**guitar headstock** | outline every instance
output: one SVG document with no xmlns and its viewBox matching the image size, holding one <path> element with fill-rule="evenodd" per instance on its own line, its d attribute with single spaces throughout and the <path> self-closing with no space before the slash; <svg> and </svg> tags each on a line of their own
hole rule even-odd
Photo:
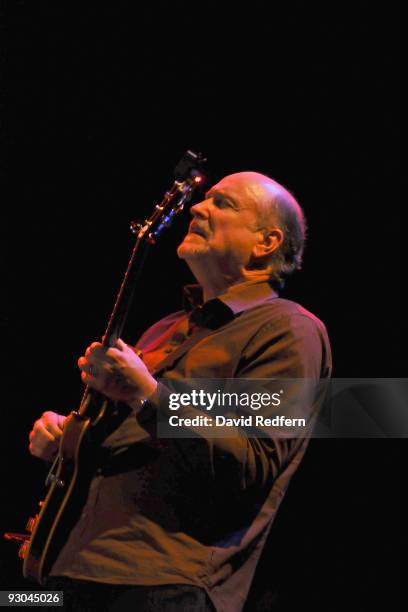
<svg viewBox="0 0 408 612">
<path fill-rule="evenodd" d="M 130 227 L 132 233 L 137 234 L 138 240 L 143 240 L 150 244 L 156 244 L 157 240 L 165 229 L 170 226 L 175 216 L 179 214 L 183 209 L 185 204 L 190 200 L 195 189 L 204 182 L 205 178 L 203 167 L 207 159 L 200 153 L 195 153 L 188 150 L 178 163 L 174 171 L 175 180 L 170 190 L 166 192 L 164 197 L 161 203 L 156 205 L 151 217 L 147 219 L 142 223 L 132 221 Z"/>
</svg>

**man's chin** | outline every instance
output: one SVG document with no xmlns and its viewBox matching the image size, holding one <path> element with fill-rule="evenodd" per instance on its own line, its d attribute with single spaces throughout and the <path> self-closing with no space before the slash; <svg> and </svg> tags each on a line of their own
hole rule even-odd
<svg viewBox="0 0 408 612">
<path fill-rule="evenodd" d="M 208 253 L 208 248 L 206 245 L 190 244 L 184 242 L 180 244 L 177 250 L 177 254 L 180 259 L 188 260 L 189 259 L 194 259 L 198 258 L 203 257 Z"/>
</svg>

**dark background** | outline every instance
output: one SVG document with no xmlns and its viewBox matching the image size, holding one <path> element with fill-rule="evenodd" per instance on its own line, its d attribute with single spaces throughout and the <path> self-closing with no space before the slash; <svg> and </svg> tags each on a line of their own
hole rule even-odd
<svg viewBox="0 0 408 612">
<path fill-rule="evenodd" d="M 347 4 L 292 2 L 284 4 L 254 1 L 246 4 L 174 2 L 48 3 L 17 1 L 4 4 L 5 79 L 7 95 L 5 108 L 1 240 L 2 286 L 1 313 L 2 351 L 2 530 L 21 530 L 41 495 L 45 467 L 27 453 L 27 435 L 33 422 L 45 409 L 66 412 L 77 407 L 82 387 L 75 363 L 88 344 L 102 335 L 132 244 L 128 221 L 148 215 L 172 180 L 172 169 L 187 148 L 204 151 L 209 160 L 209 183 L 238 170 L 256 170 L 269 174 L 292 190 L 305 210 L 310 229 L 303 271 L 291 280 L 283 296 L 298 301 L 325 321 L 332 341 L 336 377 L 405 377 L 406 316 L 399 288 L 406 278 L 398 270 L 405 239 L 403 215 L 406 186 L 401 155 L 404 71 L 403 18 L 390 3 L 381 9 L 366 1 Z M 403 538 L 404 440 L 313 440 L 285 499 L 257 573 L 247 610 L 286 609 L 369 610 L 380 597 L 390 598 L 399 584 L 392 567 Z M 174 254 L 188 223 L 188 212 L 150 255 L 124 339 L 131 343 L 152 321 L 180 307 L 180 287 L 192 277 Z M 12 543 L 1 543 L 1 588 L 33 588 L 22 579 Z M 279 607 L 272 607 L 275 589 L 279 591 Z"/>
</svg>

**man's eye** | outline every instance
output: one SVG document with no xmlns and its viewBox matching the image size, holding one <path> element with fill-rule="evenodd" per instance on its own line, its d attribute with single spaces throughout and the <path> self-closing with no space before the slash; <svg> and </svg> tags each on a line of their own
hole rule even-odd
<svg viewBox="0 0 408 612">
<path fill-rule="evenodd" d="M 215 196 L 213 197 L 214 205 L 216 205 L 218 207 L 230 207 L 231 205 L 228 200 L 227 200 L 224 198 Z"/>
</svg>

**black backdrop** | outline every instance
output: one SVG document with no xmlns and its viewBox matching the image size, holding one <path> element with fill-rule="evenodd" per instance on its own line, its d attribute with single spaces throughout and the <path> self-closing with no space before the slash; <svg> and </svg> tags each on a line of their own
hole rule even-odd
<svg viewBox="0 0 408 612">
<path fill-rule="evenodd" d="M 403 103 L 402 18 L 391 5 L 381 9 L 361 0 L 346 6 L 304 2 L 278 3 L 254 1 L 248 4 L 175 2 L 127 3 L 42 3 L 16 0 L 5 5 L 5 68 L 7 88 L 4 139 L 6 146 L 1 232 L 3 294 L 1 302 L 2 360 L 2 529 L 21 530 L 40 493 L 45 468 L 27 453 L 27 435 L 34 419 L 44 410 L 67 412 L 76 406 L 82 390 L 75 361 L 89 343 L 101 336 L 132 245 L 129 220 L 144 217 L 170 184 L 174 165 L 187 148 L 204 151 L 209 160 L 210 181 L 239 170 L 263 171 L 289 187 L 304 207 L 311 228 L 303 271 L 289 283 L 284 296 L 298 301 L 325 321 L 332 340 L 336 377 L 396 377 L 405 375 L 404 337 L 407 326 L 397 289 L 405 281 L 395 273 L 404 247 L 403 198 L 406 192 L 400 149 Z M 395 592 L 396 578 L 385 579 L 403 535 L 402 498 L 405 440 L 314 440 L 288 492 L 257 573 L 247 610 L 272 610 L 274 589 L 279 586 L 280 609 L 295 609 L 298 604 L 326 610 L 368 610 L 377 597 Z M 165 235 L 148 262 L 124 339 L 130 342 L 153 321 L 180 306 L 180 287 L 192 278 L 174 253 L 188 222 L 188 213 Z M 22 580 L 12 544 L 1 543 L 1 588 L 32 588 Z"/>
</svg>

